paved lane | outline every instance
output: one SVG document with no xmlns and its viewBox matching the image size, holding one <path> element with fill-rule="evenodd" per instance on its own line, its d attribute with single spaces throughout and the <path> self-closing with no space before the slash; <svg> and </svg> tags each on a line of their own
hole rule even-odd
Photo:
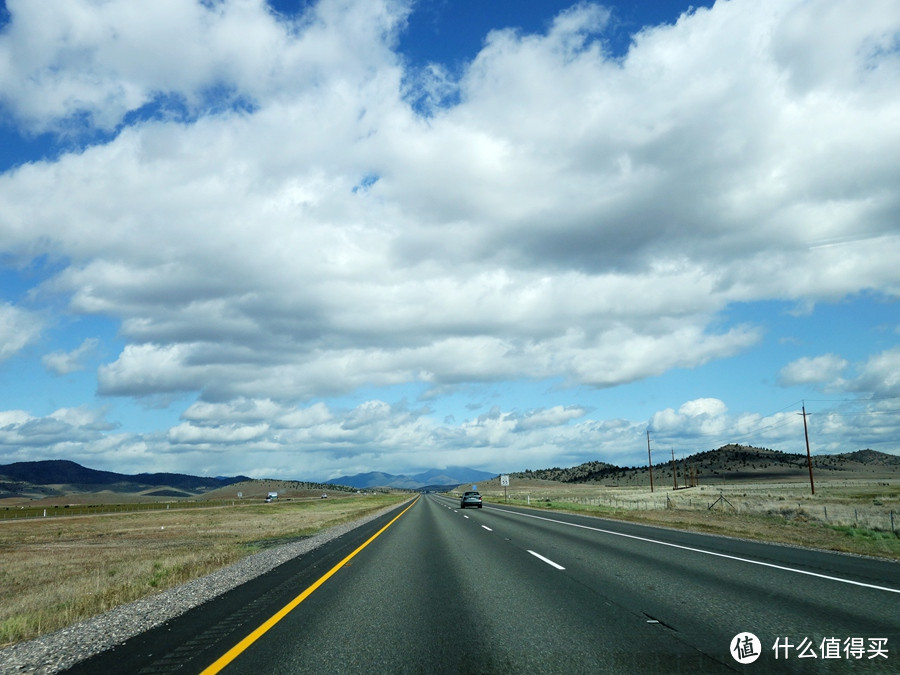
<svg viewBox="0 0 900 675">
<path fill-rule="evenodd" d="M 900 566 L 893 562 L 627 524 L 591 518 L 489 506 L 477 515 L 467 512 L 470 519 L 524 549 L 535 549 L 566 568 L 565 573 L 583 585 L 587 592 L 635 614 L 658 621 L 678 639 L 715 658 L 721 658 L 731 637 L 749 630 L 759 638 L 765 651 L 761 659 L 771 667 L 810 668 L 820 672 L 825 665 L 838 670 L 853 666 L 845 657 L 823 664 L 820 646 L 823 640 L 862 638 L 866 647 L 864 667 L 897 671 L 897 660 L 871 658 L 870 640 L 884 638 L 895 648 L 900 645 Z M 788 662 L 774 663 L 775 640 L 798 645 L 805 639 L 815 646 L 820 659 L 798 661 L 795 650 L 787 651 Z"/>
</svg>

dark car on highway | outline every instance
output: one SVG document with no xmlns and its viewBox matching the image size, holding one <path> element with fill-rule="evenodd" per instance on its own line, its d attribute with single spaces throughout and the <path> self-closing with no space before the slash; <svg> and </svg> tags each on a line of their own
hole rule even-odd
<svg viewBox="0 0 900 675">
<path fill-rule="evenodd" d="M 466 491 L 460 499 L 460 509 L 465 508 L 468 506 L 475 506 L 482 509 L 482 498 L 479 492 L 473 491 Z"/>
</svg>

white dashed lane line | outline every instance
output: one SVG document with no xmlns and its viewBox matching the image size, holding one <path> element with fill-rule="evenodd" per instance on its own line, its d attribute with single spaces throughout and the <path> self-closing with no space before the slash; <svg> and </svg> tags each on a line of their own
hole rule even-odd
<svg viewBox="0 0 900 675">
<path fill-rule="evenodd" d="M 549 565 L 559 570 L 565 570 L 565 567 L 543 556 L 536 552 L 531 550 L 527 550 L 528 553 L 539 559 Z M 485 525 L 481 525 L 482 528 L 489 532 L 493 532 L 493 529 Z M 468 515 L 463 514 L 463 518 L 469 519 Z"/>
<path fill-rule="evenodd" d="M 559 570 L 564 570 L 565 568 L 557 563 L 529 549 L 527 552 L 546 563 L 551 566 Z"/>
</svg>

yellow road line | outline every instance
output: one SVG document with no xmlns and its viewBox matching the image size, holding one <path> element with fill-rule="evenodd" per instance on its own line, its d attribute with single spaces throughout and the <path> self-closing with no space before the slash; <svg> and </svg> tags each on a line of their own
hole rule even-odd
<svg viewBox="0 0 900 675">
<path fill-rule="evenodd" d="M 214 675 L 223 669 L 286 616 L 340 569 L 386 530 L 412 507 L 418 499 L 418 495 L 415 500 L 399 514 L 371 537 L 300 594 L 238 643 L 211 665 L 201 672 L 201 675 Z"/>
</svg>

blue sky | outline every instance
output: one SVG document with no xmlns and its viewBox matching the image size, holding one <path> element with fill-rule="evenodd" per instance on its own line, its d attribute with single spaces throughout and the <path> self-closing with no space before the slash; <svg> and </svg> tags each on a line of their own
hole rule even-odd
<svg viewBox="0 0 900 675">
<path fill-rule="evenodd" d="M 163 2 L 72 0 L 51 10 L 26 0 L 8 0 L 0 13 L 0 462 L 67 458 L 97 469 L 320 479 L 366 471 L 400 473 L 462 465 L 498 472 L 603 461 L 632 466 L 646 460 L 646 431 L 664 459 L 737 442 L 795 452 L 804 451 L 801 405 L 807 405 L 813 453 L 871 449 L 900 454 L 900 193 L 900 8 L 893 2 L 775 1 L 578 3 L 372 0 Z"/>
</svg>

